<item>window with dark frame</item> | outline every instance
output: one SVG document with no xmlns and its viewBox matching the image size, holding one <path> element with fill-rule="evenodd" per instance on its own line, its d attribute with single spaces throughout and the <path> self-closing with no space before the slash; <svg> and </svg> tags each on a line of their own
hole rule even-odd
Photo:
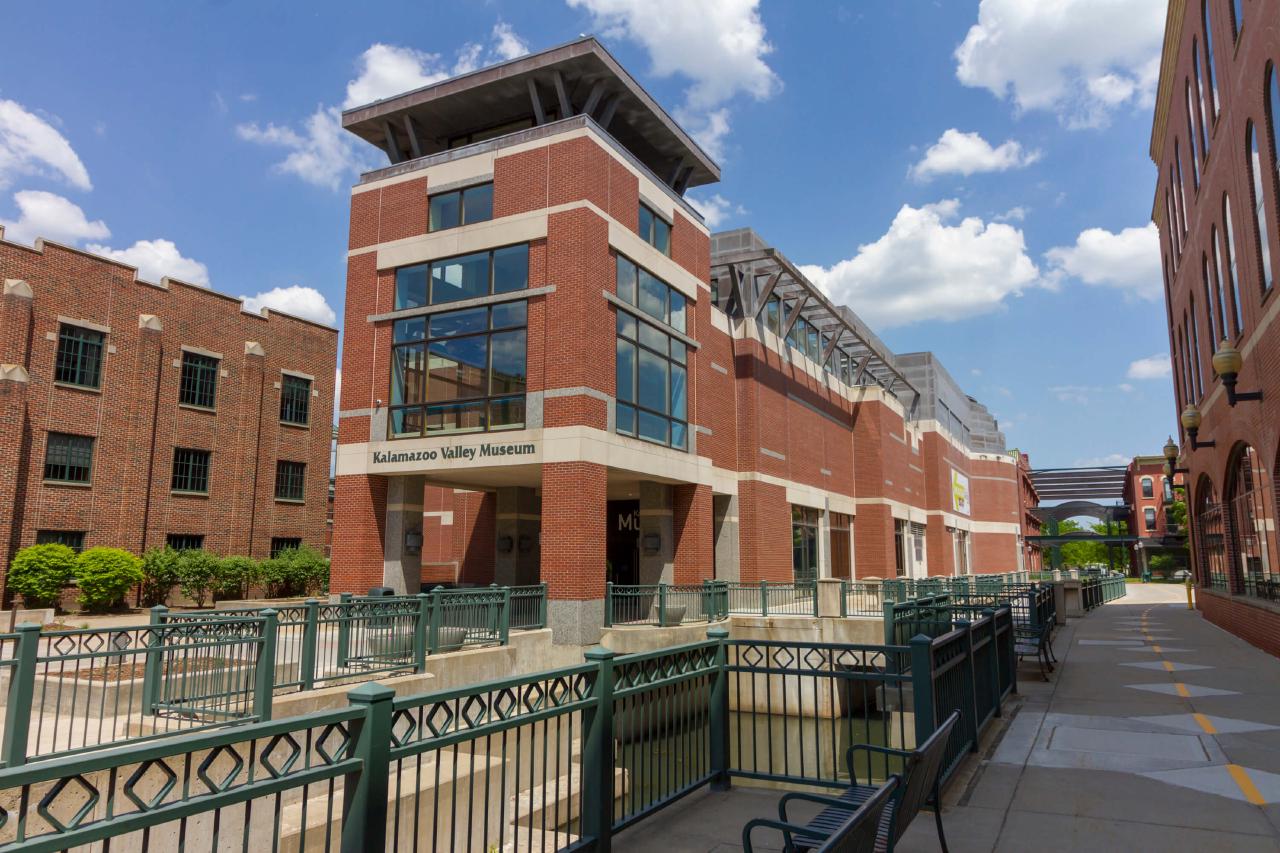
<svg viewBox="0 0 1280 853">
<path fill-rule="evenodd" d="M 309 418 L 309 403 L 311 395 L 311 381 L 304 378 L 283 373 L 281 385 L 280 419 L 283 423 L 306 426 Z"/>
<path fill-rule="evenodd" d="M 273 559 L 279 556 L 283 551 L 290 550 L 296 550 L 302 547 L 302 539 L 299 537 L 273 537 L 270 544 L 269 557 Z"/>
<path fill-rule="evenodd" d="M 181 363 L 180 404 L 209 409 L 215 408 L 217 379 L 219 368 L 219 360 L 212 357 L 183 350 Z"/>
<path fill-rule="evenodd" d="M 640 203 L 638 219 L 640 236 L 649 244 L 665 255 L 669 256 L 671 249 L 671 234 L 672 226 L 644 203 Z"/>
<path fill-rule="evenodd" d="M 1146 508 L 1144 511 L 1144 517 L 1145 529 L 1149 531 L 1154 530 L 1156 526 L 1156 510 L 1153 508 Z"/>
<path fill-rule="evenodd" d="M 60 325 L 54 376 L 56 382 L 88 388 L 100 388 L 104 334 L 98 331 L 64 323 Z"/>
<path fill-rule="evenodd" d="M 86 436 L 50 432 L 47 437 L 44 471 L 44 480 L 54 482 L 77 483 L 90 483 L 92 470 L 94 438 Z"/>
<path fill-rule="evenodd" d="M 792 505 L 793 556 L 793 581 L 798 584 L 815 582 L 818 575 L 818 540 L 819 512 L 813 508 Z"/>
<path fill-rule="evenodd" d="M 433 232 L 489 220 L 493 219 L 493 184 L 491 182 L 429 196 L 429 217 L 428 230 Z"/>
<path fill-rule="evenodd" d="M 398 438 L 438 434 L 518 429 L 524 427 L 527 372 L 527 301 L 521 300 L 395 321 L 393 329 L 391 407 L 391 437 Z"/>
<path fill-rule="evenodd" d="M 617 296 L 634 310 L 618 310 L 616 316 L 616 389 L 615 428 L 618 433 L 683 450 L 688 449 L 687 397 L 688 349 L 683 340 L 670 332 L 684 333 L 686 326 L 686 299 L 684 295 L 622 255 L 617 255 Z"/>
<path fill-rule="evenodd" d="M 42 545 L 53 544 L 64 545 L 78 553 L 83 550 L 86 532 L 82 531 L 48 530 L 38 530 L 36 534 L 36 545 Z"/>
<path fill-rule="evenodd" d="M 209 490 L 210 451 L 186 448 L 175 448 L 171 481 L 171 490 L 177 492 L 207 494 Z"/>
<path fill-rule="evenodd" d="M 1147 498 L 1152 498 L 1154 495 L 1153 479 L 1149 477 L 1144 477 L 1141 481 L 1141 487 L 1142 497 Z"/>
<path fill-rule="evenodd" d="M 450 303 L 456 301 L 523 290 L 528 287 L 528 244 L 518 244 L 488 251 L 440 259 L 431 262 L 398 268 L 396 272 L 394 310 L 403 310 Z"/>
<path fill-rule="evenodd" d="M 202 550 L 205 538 L 203 534 L 177 534 L 171 533 L 166 535 L 166 546 L 175 551 L 198 550 Z"/>
<path fill-rule="evenodd" d="M 278 460 L 276 472 L 275 495 L 277 500 L 302 502 L 305 497 L 305 463 L 292 461 Z"/>
</svg>

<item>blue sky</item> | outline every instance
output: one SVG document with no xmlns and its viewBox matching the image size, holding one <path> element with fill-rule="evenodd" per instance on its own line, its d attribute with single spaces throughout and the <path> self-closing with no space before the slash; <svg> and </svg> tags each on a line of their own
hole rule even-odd
<svg viewBox="0 0 1280 853">
<path fill-rule="evenodd" d="M 39 235 L 115 254 L 153 276 L 168 274 L 322 320 L 342 317 L 349 187 L 360 170 L 386 161 L 336 126 L 341 107 L 593 32 L 722 163 L 723 182 L 692 194 L 718 228 L 752 225 L 831 293 L 863 315 L 895 351 L 935 350 L 961 385 L 997 413 L 1011 445 L 1029 451 L 1036 466 L 1113 462 L 1138 453 L 1157 453 L 1174 422 L 1157 239 L 1149 223 L 1155 172 L 1147 154 L 1164 11 L 1154 0 L 1009 0 L 794 3 L 747 0 L 598 0 L 294 5 L 227 2 L 22 4 L 6 9 L 6 30 L 31 36 L 9 40 L 0 56 L 0 219 L 10 238 L 28 242 Z M 57 32 L 55 46 L 37 36 Z"/>
</svg>

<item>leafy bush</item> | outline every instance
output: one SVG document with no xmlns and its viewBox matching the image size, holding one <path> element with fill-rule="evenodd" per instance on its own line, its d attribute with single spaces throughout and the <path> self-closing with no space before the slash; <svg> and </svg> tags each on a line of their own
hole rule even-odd
<svg viewBox="0 0 1280 853">
<path fill-rule="evenodd" d="M 125 550 L 105 547 L 95 547 L 82 552 L 76 560 L 75 572 L 80 590 L 79 602 L 88 609 L 103 609 L 118 603 L 127 591 L 144 580 L 143 561 Z"/>
<path fill-rule="evenodd" d="M 141 604 L 146 607 L 166 604 L 170 590 L 178 581 L 178 564 L 179 552 L 166 547 L 149 549 L 143 556 L 142 561 L 143 578 L 140 591 Z"/>
<path fill-rule="evenodd" d="M 244 598 L 248 596 L 249 588 L 262 583 L 262 568 L 260 563 L 248 557 L 242 556 L 230 556 L 222 559 L 216 583 L 216 593 L 218 598 Z"/>
<path fill-rule="evenodd" d="M 23 596 L 27 606 L 49 606 L 57 603 L 61 590 L 74 578 L 77 553 L 69 547 L 61 544 L 32 545 L 19 551 L 12 560 L 7 578 L 7 587 Z"/>
<path fill-rule="evenodd" d="M 197 607 L 203 607 L 218 582 L 221 571 L 222 562 L 217 556 L 201 550 L 186 550 L 178 553 L 176 567 L 178 580 L 182 593 L 193 601 Z"/>
<path fill-rule="evenodd" d="M 329 577 L 329 561 L 318 551 L 307 546 L 295 549 L 286 549 L 261 564 L 263 577 L 268 585 L 270 595 L 278 597 L 294 595 L 315 595 L 327 592 Z"/>
</svg>

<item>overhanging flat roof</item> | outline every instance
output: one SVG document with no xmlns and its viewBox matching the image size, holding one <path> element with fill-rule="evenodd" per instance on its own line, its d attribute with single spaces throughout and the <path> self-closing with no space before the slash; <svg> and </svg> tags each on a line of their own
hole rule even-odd
<svg viewBox="0 0 1280 853">
<path fill-rule="evenodd" d="M 534 126 L 577 115 L 587 115 L 641 161 L 656 177 L 681 194 L 688 188 L 720 181 L 720 168 L 593 36 L 587 37 L 345 111 L 342 118 L 344 128 L 385 151 L 393 164 L 446 150 L 458 138 L 526 120 Z"/>
</svg>

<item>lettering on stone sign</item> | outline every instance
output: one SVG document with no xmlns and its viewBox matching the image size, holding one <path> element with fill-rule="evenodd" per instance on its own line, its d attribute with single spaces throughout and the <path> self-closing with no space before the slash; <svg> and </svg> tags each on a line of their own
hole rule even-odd
<svg viewBox="0 0 1280 853">
<path fill-rule="evenodd" d="M 479 458 L 493 458 L 536 454 L 537 450 L 536 445 L 532 443 L 489 444 L 447 447 L 407 451 L 372 451 L 372 464 L 394 464 L 420 462 L 433 462 L 438 460 L 472 462 Z"/>
</svg>

